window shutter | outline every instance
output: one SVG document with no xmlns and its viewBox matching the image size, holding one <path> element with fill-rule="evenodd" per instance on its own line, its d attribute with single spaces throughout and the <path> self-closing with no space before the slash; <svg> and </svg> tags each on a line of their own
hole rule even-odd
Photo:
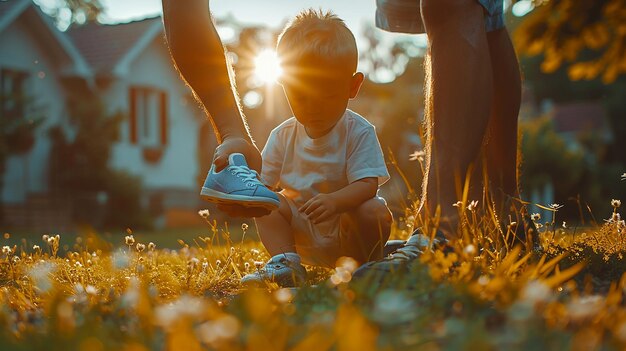
<svg viewBox="0 0 626 351">
<path fill-rule="evenodd" d="M 167 102 L 167 96 L 166 92 L 160 92 L 160 120 L 161 144 L 166 146 L 168 139 L 168 118 L 167 107 L 168 109 Z"/>
<path fill-rule="evenodd" d="M 129 122 L 130 138 L 130 142 L 133 144 L 137 144 L 138 139 L 137 136 L 137 90 L 131 87 L 129 90 L 129 98 L 130 102 L 129 106 L 130 118 Z"/>
</svg>

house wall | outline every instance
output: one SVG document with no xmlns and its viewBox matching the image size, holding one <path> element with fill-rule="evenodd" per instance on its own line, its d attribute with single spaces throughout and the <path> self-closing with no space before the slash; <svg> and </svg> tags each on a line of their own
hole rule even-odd
<svg viewBox="0 0 626 351">
<path fill-rule="evenodd" d="M 189 90 L 180 80 L 172 65 L 167 49 L 160 35 L 131 64 L 128 74 L 112 83 L 104 93 L 105 100 L 112 112 L 123 111 L 128 117 L 130 104 L 129 97 L 129 86 L 148 86 L 167 91 L 168 141 L 164 148 L 164 153 L 159 162 L 152 164 L 144 160 L 141 145 L 131 143 L 129 121 L 127 118 L 122 124 L 120 141 L 114 145 L 111 162 L 113 167 L 141 176 L 147 190 L 161 189 L 165 188 L 196 191 L 198 170 L 197 159 L 197 143 L 200 123 L 202 118 L 197 104 L 192 101 Z"/>
<path fill-rule="evenodd" d="M 25 17 L 21 16 L 0 33 L 0 68 L 30 72 L 26 90 L 28 94 L 34 98 L 34 104 L 39 107 L 44 120 L 35 133 L 35 144 L 29 152 L 23 155 L 14 155 L 9 157 L 6 162 L 0 199 L 3 204 L 19 204 L 25 201 L 29 193 L 44 192 L 48 190 L 48 164 L 51 142 L 47 134 L 48 127 L 67 122 L 65 106 L 66 100 L 58 74 L 60 65 L 51 57 L 50 49 L 45 47 L 46 43 L 42 43 L 40 37 L 33 33 Z"/>
</svg>

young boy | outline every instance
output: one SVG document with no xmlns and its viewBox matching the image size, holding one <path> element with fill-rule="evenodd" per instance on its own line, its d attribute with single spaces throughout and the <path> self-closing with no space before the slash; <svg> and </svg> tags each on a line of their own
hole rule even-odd
<svg viewBox="0 0 626 351">
<path fill-rule="evenodd" d="M 281 82 L 294 116 L 281 124 L 272 131 L 263 151 L 262 179 L 270 188 L 279 189 L 280 207 L 267 216 L 255 219 L 260 237 L 272 257 L 264 267 L 242 279 L 242 283 L 249 284 L 271 281 L 283 286 L 301 285 L 306 279 L 306 272 L 301 263 L 333 267 L 340 256 L 349 256 L 361 263 L 381 258 L 383 245 L 389 237 L 392 217 L 384 199 L 377 196 L 378 187 L 389 179 L 382 152 L 373 125 L 356 113 L 346 109 L 349 100 L 356 97 L 364 78 L 363 74 L 356 71 L 358 54 L 354 37 L 343 21 L 333 14 L 309 9 L 300 13 L 286 27 L 278 40 L 277 49 L 283 71 Z"/>
</svg>

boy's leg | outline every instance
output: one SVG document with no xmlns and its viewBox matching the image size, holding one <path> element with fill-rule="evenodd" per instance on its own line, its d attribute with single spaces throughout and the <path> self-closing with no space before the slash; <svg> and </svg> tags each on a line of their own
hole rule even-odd
<svg viewBox="0 0 626 351">
<path fill-rule="evenodd" d="M 265 283 L 270 282 L 275 283 L 283 287 L 293 287 L 300 286 L 306 282 L 307 275 L 306 270 L 302 265 L 300 255 L 296 253 L 294 235 L 290 224 L 292 215 L 290 207 L 285 197 L 281 194 L 279 194 L 280 203 L 279 208 L 268 215 L 264 217 L 255 219 L 261 241 L 272 257 L 262 268 L 257 268 L 257 270 L 242 277 L 241 283 L 245 286 L 265 286 Z"/>
<path fill-rule="evenodd" d="M 422 0 L 422 14 L 429 41 L 431 60 L 430 86 L 428 99 L 430 104 L 427 119 L 428 134 L 427 149 L 428 170 L 425 180 L 421 211 L 428 210 L 431 217 L 439 205 L 444 222 L 440 228 L 448 235 L 455 235 L 458 222 L 457 209 L 451 205 L 459 200 L 461 187 L 464 181 L 468 168 L 478 161 L 490 114 L 493 91 L 491 63 L 485 27 L 484 8 L 475 0 Z M 473 192 L 480 194 L 480 180 L 472 182 L 478 189 Z"/>
<path fill-rule="evenodd" d="M 354 258 L 357 262 L 362 263 L 382 258 L 382 250 L 390 235 L 392 219 L 392 215 L 384 199 L 380 197 L 375 197 L 362 204 L 354 210 L 341 215 L 341 255 Z"/>
<path fill-rule="evenodd" d="M 283 195 L 279 193 L 280 204 L 278 209 L 263 217 L 255 218 L 256 225 L 258 230 L 261 241 L 271 256 L 289 252 L 296 253 L 293 231 L 290 224 L 292 215 L 290 207 Z"/>
</svg>

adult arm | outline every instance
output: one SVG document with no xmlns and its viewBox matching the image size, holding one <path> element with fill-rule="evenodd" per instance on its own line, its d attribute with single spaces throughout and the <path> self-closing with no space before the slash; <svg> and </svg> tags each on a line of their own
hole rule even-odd
<svg viewBox="0 0 626 351">
<path fill-rule="evenodd" d="M 162 0 L 163 16 L 166 38 L 174 63 L 184 80 L 192 90 L 196 98 L 200 101 L 212 124 L 219 145 L 215 152 L 214 162 L 218 170 L 226 166 L 230 153 L 239 152 L 245 155 L 250 167 L 260 172 L 261 166 L 261 156 L 249 133 L 245 118 L 240 108 L 236 91 L 230 79 L 229 70 L 223 46 L 213 23 L 209 10 L 209 0 L 187 0 L 183 2 L 175 0 Z"/>
<path fill-rule="evenodd" d="M 262 164 L 260 152 L 251 138 L 245 119 L 238 102 L 238 96 L 230 78 L 229 71 L 223 46 L 211 18 L 208 0 L 187 0 L 183 2 L 175 0 L 162 0 L 163 16 L 166 38 L 175 66 L 196 97 L 201 103 L 212 124 L 219 146 L 216 148 L 213 161 L 218 171 L 228 165 L 228 156 L 233 153 L 243 153 L 250 167 L 260 172 Z M 219 209 L 234 217 L 256 217 L 269 214 L 268 210 L 257 208 L 248 208 L 236 205 L 219 205 Z"/>
</svg>

